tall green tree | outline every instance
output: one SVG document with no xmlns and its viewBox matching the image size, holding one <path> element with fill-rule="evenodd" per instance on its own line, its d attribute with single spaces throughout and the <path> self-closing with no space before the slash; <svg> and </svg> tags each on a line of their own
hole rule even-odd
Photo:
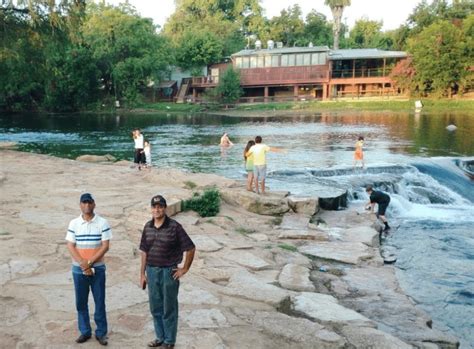
<svg viewBox="0 0 474 349">
<path fill-rule="evenodd" d="M 356 21 L 354 26 L 350 32 L 349 39 L 349 44 L 351 48 L 373 48 L 390 49 L 393 45 L 393 41 L 389 34 L 382 32 L 382 21 L 376 21 L 370 20 L 366 18 L 363 18 Z"/>
<path fill-rule="evenodd" d="M 464 34 L 462 30 L 450 22 L 445 20 L 440 20 L 430 25 L 424 29 L 417 35 L 410 39 L 408 43 L 408 50 L 413 56 L 413 65 L 416 71 L 414 78 L 420 92 L 425 94 L 428 93 L 434 96 L 451 96 L 454 90 L 459 89 L 459 83 L 464 80 L 467 74 L 467 68 L 472 62 L 465 56 L 466 50 L 466 42 Z"/>
<path fill-rule="evenodd" d="M 344 8 L 351 5 L 351 0 L 325 0 L 325 4 L 330 7 L 331 11 L 333 15 L 333 48 L 338 50 L 339 46 L 339 42 L 342 16 Z"/>
<path fill-rule="evenodd" d="M 303 37 L 304 33 L 304 23 L 300 6 L 296 4 L 281 11 L 279 16 L 276 16 L 271 19 L 268 24 L 269 28 L 269 35 L 271 40 L 284 42 L 283 43 L 288 46 L 293 46 L 298 44 Z"/>
<path fill-rule="evenodd" d="M 243 95 L 243 91 L 240 85 L 240 76 L 237 70 L 236 70 L 231 67 L 229 67 L 223 74 L 220 78 L 218 85 L 216 89 L 217 96 L 222 100 L 224 104 L 230 104 L 234 103 Z"/>
<path fill-rule="evenodd" d="M 105 89 L 117 99 L 131 106 L 139 99 L 140 91 L 144 89 L 150 80 L 158 81 L 167 74 L 167 69 L 173 54 L 166 43 L 165 39 L 156 33 L 156 28 L 150 19 L 140 17 L 134 8 L 126 4 L 116 7 L 102 4 L 94 6 L 90 6 L 88 16 L 82 28 L 84 41 L 91 49 L 98 66 Z"/>
<path fill-rule="evenodd" d="M 304 40 L 301 44 L 305 46 L 311 42 L 315 45 L 323 45 L 332 46 L 333 42 L 332 31 L 331 25 L 328 22 L 325 15 L 316 11 L 317 10 L 313 10 L 308 13 L 305 20 L 304 33 Z"/>
<path fill-rule="evenodd" d="M 222 57 L 222 52 L 223 46 L 220 40 L 211 32 L 203 30 L 199 31 L 189 31 L 184 33 L 181 45 L 176 48 L 176 61 L 178 65 L 184 69 L 189 69 L 193 72 L 197 73 L 193 75 L 199 75 L 202 67 L 213 63 L 217 63 Z"/>
</svg>

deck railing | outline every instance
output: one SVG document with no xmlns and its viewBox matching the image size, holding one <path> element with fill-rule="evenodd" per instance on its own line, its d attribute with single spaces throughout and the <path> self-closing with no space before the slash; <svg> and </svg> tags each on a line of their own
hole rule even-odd
<svg viewBox="0 0 474 349">
<path fill-rule="evenodd" d="M 381 68 L 354 69 L 356 70 L 350 69 L 332 70 L 331 76 L 333 79 L 342 78 L 357 78 L 384 77 L 389 75 L 392 69 L 387 67 L 385 69 Z"/>
</svg>

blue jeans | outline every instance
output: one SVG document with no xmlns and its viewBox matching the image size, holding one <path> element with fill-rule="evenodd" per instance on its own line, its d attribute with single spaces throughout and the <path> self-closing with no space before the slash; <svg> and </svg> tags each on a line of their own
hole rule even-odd
<svg viewBox="0 0 474 349">
<path fill-rule="evenodd" d="M 173 270 L 177 267 L 155 267 L 147 266 L 146 271 L 148 283 L 149 302 L 151 314 L 153 316 L 156 339 L 167 344 L 175 344 L 176 340 L 178 320 L 178 302 L 179 280 L 174 280 L 172 276 Z"/>
<path fill-rule="evenodd" d="M 91 329 L 88 304 L 89 290 L 92 290 L 95 306 L 94 320 L 97 328 L 95 332 L 96 336 L 101 337 L 105 336 L 108 330 L 107 325 L 105 301 L 105 293 L 106 269 L 105 265 L 95 267 L 95 276 L 89 276 L 83 275 L 81 268 L 73 265 L 72 268 L 72 272 L 75 289 L 76 307 L 78 315 L 78 326 L 79 330 L 82 335 L 91 336 Z"/>
</svg>

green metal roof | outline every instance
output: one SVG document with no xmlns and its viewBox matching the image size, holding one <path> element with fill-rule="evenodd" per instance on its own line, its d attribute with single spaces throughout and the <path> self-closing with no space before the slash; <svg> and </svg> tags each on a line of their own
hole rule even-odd
<svg viewBox="0 0 474 349">
<path fill-rule="evenodd" d="M 341 49 L 337 50 L 330 50 L 328 56 L 329 60 L 337 60 L 360 59 L 369 59 L 398 58 L 402 58 L 407 57 L 407 53 L 402 51 L 386 51 L 378 49 Z"/>
<path fill-rule="evenodd" d="M 274 55 L 277 54 L 300 53 L 326 52 L 329 51 L 329 47 L 325 46 L 316 46 L 312 47 L 288 47 L 269 49 L 261 49 L 257 50 L 253 49 L 245 49 L 231 55 L 232 57 L 247 56 L 251 56 L 266 55 L 270 54 Z"/>
</svg>

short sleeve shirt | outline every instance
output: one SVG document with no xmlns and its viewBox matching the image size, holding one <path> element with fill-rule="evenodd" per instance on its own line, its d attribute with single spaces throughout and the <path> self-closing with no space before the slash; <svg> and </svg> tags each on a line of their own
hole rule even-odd
<svg viewBox="0 0 474 349">
<path fill-rule="evenodd" d="M 270 147 L 264 144 L 259 143 L 261 144 L 256 144 L 252 146 L 249 150 L 249 151 L 253 156 L 253 160 L 254 166 L 259 166 L 266 165 L 266 154 L 270 149 Z"/>
<path fill-rule="evenodd" d="M 169 267 L 174 266 L 182 262 L 184 252 L 196 247 L 181 225 L 173 219 L 166 217 L 164 223 L 158 229 L 154 225 L 154 220 L 151 220 L 145 224 L 142 235 L 139 249 L 147 254 L 146 264 L 153 267 Z"/>
<path fill-rule="evenodd" d="M 373 203 L 382 204 L 386 204 L 390 202 L 390 196 L 380 191 L 373 191 L 370 196 L 370 202 Z"/>
<path fill-rule="evenodd" d="M 96 214 L 91 221 L 87 221 L 82 218 L 82 215 L 72 220 L 69 224 L 65 240 L 69 242 L 75 243 L 76 248 L 80 256 L 86 260 L 91 259 L 94 255 L 102 246 L 102 241 L 110 240 L 112 237 L 112 232 L 109 224 L 107 220 Z M 104 264 L 102 260 L 93 263 L 97 266 Z M 72 260 L 74 265 L 79 265 L 76 261 Z"/>
</svg>

